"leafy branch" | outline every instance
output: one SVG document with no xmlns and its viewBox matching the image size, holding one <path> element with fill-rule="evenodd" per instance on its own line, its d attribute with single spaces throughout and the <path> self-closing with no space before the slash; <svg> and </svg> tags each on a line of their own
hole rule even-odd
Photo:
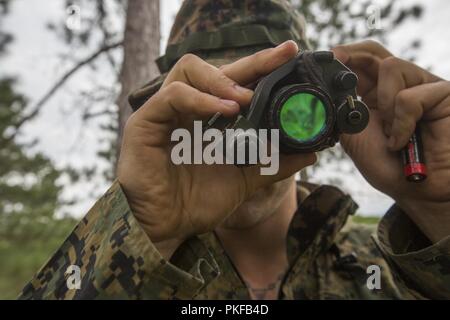
<svg viewBox="0 0 450 320">
<path fill-rule="evenodd" d="M 57 80 L 54 84 L 31 109 L 31 111 L 26 115 L 22 117 L 19 121 L 14 124 L 16 130 L 11 136 L 6 139 L 10 140 L 13 139 L 17 133 L 20 127 L 26 122 L 36 117 L 39 113 L 42 108 L 53 95 L 78 71 L 85 66 L 91 63 L 102 54 L 121 46 L 124 41 L 119 41 L 114 43 L 101 46 L 100 48 L 86 58 L 79 61 L 69 70 Z"/>
</svg>

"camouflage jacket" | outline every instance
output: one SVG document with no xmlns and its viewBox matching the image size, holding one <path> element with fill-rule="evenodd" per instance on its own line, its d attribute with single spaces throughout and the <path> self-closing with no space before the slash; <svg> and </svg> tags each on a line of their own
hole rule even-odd
<svg viewBox="0 0 450 320">
<path fill-rule="evenodd" d="M 303 185 L 300 199 L 299 208 L 291 223 L 287 244 L 290 267 L 281 285 L 279 299 L 333 299 L 450 298 L 450 236 L 433 245 L 425 237 L 400 209 L 394 205 L 380 222 L 375 242 L 371 240 L 372 228 L 355 224 L 348 217 L 354 213 L 356 206 L 349 196 L 330 186 Z M 165 261 L 135 219 L 120 185 L 116 181 L 81 221 L 60 248 L 23 290 L 20 299 L 92 299 L 96 298 L 131 299 L 247 299 L 251 296 L 217 237 L 213 232 L 191 238 L 178 248 L 170 261 Z M 132 94 L 129 102 L 136 109 L 159 89 L 165 74 L 184 53 L 191 52 L 217 66 L 290 39 L 297 41 L 302 49 L 309 47 L 304 32 L 304 18 L 284 0 L 185 0 L 176 18 L 165 55 L 156 61 L 163 75 Z M 370 290 L 367 286 L 367 268 L 372 265 L 379 266 L 381 273 L 381 288 Z M 70 265 L 79 266 L 81 282 L 79 289 L 70 289 L 66 282 L 71 276 Z"/>
<path fill-rule="evenodd" d="M 450 299 L 450 236 L 432 245 L 400 209 L 394 205 L 387 213 L 379 224 L 377 234 L 372 242 L 373 228 L 353 223 L 351 217 L 357 207 L 350 197 L 334 187 L 302 184 L 300 188 L 298 210 L 291 223 L 287 241 L 287 248 L 290 267 L 282 283 L 279 295 L 280 299 L 411 299 L 419 298 Z M 250 299 L 248 290 L 220 243 L 214 232 L 193 237 L 181 245 L 169 261 L 164 260 L 134 217 L 119 183 L 115 182 L 112 186 L 80 222 L 59 249 L 23 290 L 20 299 Z M 72 289 L 67 285 L 68 275 L 67 271 L 70 265 L 79 266 L 81 283 L 79 289 Z M 369 290 L 367 268 L 373 264 L 380 268 L 380 287 Z"/>
</svg>

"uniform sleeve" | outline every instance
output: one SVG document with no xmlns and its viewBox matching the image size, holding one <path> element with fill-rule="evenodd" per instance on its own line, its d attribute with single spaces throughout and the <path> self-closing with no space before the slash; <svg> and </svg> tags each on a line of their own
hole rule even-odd
<svg viewBox="0 0 450 320">
<path fill-rule="evenodd" d="M 398 287 L 405 293 L 405 298 L 450 299 L 450 235 L 433 245 L 418 228 L 398 206 L 394 205 L 383 218 L 380 223 L 375 241 L 391 268 Z"/>
<path fill-rule="evenodd" d="M 75 228 L 62 245 L 50 259 L 24 288 L 18 299 L 155 299 L 192 298 L 210 281 L 219 273 L 215 260 L 198 238 L 193 238 L 185 242 L 177 251 L 195 252 L 195 256 L 177 253 L 177 259 L 181 267 L 163 259 L 131 212 L 125 196 L 117 181 L 111 187 L 95 204 Z M 183 260 L 183 256 L 190 256 L 189 260 Z M 79 278 L 75 270 L 79 270 Z"/>
</svg>

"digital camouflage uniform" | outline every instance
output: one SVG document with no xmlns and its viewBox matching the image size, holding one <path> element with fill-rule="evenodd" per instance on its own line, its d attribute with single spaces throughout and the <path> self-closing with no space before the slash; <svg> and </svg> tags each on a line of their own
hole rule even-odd
<svg viewBox="0 0 450 320">
<path fill-rule="evenodd" d="M 334 187 L 299 183 L 299 208 L 291 223 L 287 241 L 289 269 L 281 285 L 279 299 L 376 299 L 419 298 L 450 299 L 450 236 L 433 245 L 395 204 L 383 217 L 376 232 L 370 227 L 353 223 L 351 217 L 357 207 L 350 197 Z M 23 290 L 20 299 L 250 299 L 249 292 L 213 231 L 187 240 L 175 253 L 169 262 L 164 260 L 134 217 L 119 183 L 115 182 L 80 222 L 59 249 Z M 309 46 L 305 40 L 303 19 L 285 1 L 251 0 L 193 0 L 184 2 L 173 27 L 166 56 L 157 61 L 163 75 L 131 95 L 130 102 L 136 108 L 158 90 L 164 75 L 179 57 L 190 51 L 214 64 L 219 65 L 290 39 L 297 41 L 302 48 Z M 368 276 L 366 270 L 369 265 L 378 265 L 381 269 L 381 289 L 369 290 L 366 284 Z M 81 269 L 81 287 L 77 290 L 68 288 L 66 271 L 69 265 L 78 265 Z"/>
</svg>

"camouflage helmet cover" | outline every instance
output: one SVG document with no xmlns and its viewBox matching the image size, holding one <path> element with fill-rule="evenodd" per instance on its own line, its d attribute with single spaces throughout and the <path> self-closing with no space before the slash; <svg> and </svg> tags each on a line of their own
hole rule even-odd
<svg viewBox="0 0 450 320">
<path fill-rule="evenodd" d="M 304 19 L 300 13 L 293 8 L 289 1 L 285 0 L 185 0 L 182 5 L 176 17 L 172 27 L 165 54 L 156 61 L 162 75 L 142 88 L 132 93 L 129 98 L 131 106 L 135 109 L 141 105 L 158 90 L 170 68 L 184 55 L 188 53 L 194 53 L 214 65 L 218 66 L 228 63 L 266 48 L 275 46 L 287 40 L 295 40 L 301 48 L 310 48 L 305 36 L 305 26 Z"/>
</svg>

